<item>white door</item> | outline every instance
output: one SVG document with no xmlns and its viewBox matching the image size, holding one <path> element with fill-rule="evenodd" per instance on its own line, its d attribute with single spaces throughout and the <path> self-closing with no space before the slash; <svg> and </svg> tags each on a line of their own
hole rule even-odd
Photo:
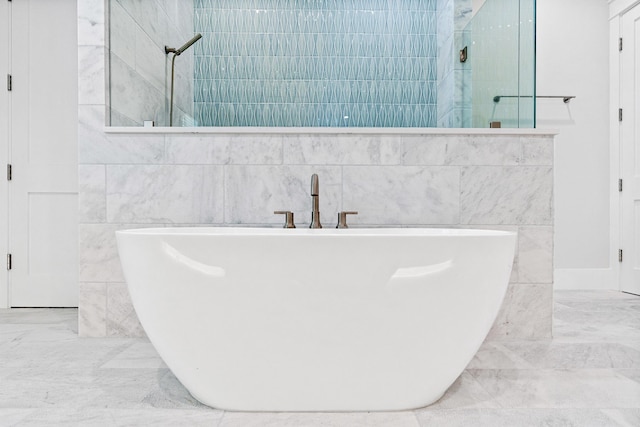
<svg viewBox="0 0 640 427">
<path fill-rule="evenodd" d="M 0 76 L 3 80 L 0 84 L 0 164 L 3 169 L 8 161 L 9 121 L 9 93 L 4 86 L 4 80 L 9 72 L 9 58 L 10 21 L 9 10 L 10 2 L 0 1 Z M 8 183 L 1 174 L 0 177 L 0 253 L 4 261 L 4 257 L 8 252 L 8 225 L 7 221 L 8 207 L 8 198 L 7 193 L 8 187 Z M 0 268 L 0 308 L 5 308 L 9 306 L 8 293 L 8 274 L 3 265 Z"/>
<path fill-rule="evenodd" d="M 77 208 L 77 0 L 21 0 L 11 2 L 11 59 L 12 89 L 9 96 L 11 113 L 10 117 L 9 160 L 12 165 L 12 179 L 9 183 L 9 250 L 12 256 L 12 267 L 9 273 L 9 299 L 11 307 L 61 307 L 78 306 Z"/>
<path fill-rule="evenodd" d="M 623 250 L 620 277 L 620 287 L 622 291 L 640 294 L 640 120 L 638 116 L 640 112 L 640 6 L 637 6 L 622 16 L 622 27 L 623 49 L 621 53 L 621 92 L 623 115 L 623 120 L 621 124 L 621 174 L 623 181 L 621 196 L 621 245 Z"/>
</svg>

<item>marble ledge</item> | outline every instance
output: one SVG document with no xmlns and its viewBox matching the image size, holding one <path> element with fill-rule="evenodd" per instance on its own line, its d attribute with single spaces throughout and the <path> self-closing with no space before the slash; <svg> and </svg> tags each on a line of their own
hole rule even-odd
<svg viewBox="0 0 640 427">
<path fill-rule="evenodd" d="M 486 128 L 373 128 L 369 127 L 363 128 L 351 127 L 343 128 L 321 127 L 113 127 L 105 126 L 102 131 L 107 134 L 372 134 L 381 135 L 388 134 L 395 135 L 410 134 L 435 135 L 494 135 L 498 136 L 505 135 L 530 136 L 556 136 L 560 131 L 555 129 L 507 128 L 496 129 Z"/>
</svg>

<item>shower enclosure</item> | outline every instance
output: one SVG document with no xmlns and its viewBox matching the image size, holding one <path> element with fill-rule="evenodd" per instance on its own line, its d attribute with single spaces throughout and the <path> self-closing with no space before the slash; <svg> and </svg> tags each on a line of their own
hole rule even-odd
<svg viewBox="0 0 640 427">
<path fill-rule="evenodd" d="M 109 90 L 110 100 L 108 123 L 112 126 L 139 126 L 152 120 L 156 126 L 262 127 L 489 127 L 490 122 L 500 122 L 502 127 L 535 127 L 535 0 L 525 0 L 433 0 L 388 1 L 384 0 L 188 0 L 179 2 L 110 0 Z M 165 46 L 180 46 L 196 34 L 202 34 L 202 39 L 183 53 L 172 71 L 173 58 L 165 53 Z M 462 62 L 461 51 L 466 47 L 466 60 Z"/>
<path fill-rule="evenodd" d="M 461 79 L 465 94 L 464 127 L 485 128 L 491 123 L 500 123 L 502 127 L 517 128 L 535 128 L 535 1 L 487 0 L 467 25 L 463 33 L 463 44 L 469 48 L 470 67 L 462 73 Z"/>
</svg>

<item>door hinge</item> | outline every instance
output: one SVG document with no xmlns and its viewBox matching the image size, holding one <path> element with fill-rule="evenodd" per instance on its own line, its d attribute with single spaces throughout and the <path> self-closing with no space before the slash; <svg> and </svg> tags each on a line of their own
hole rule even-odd
<svg viewBox="0 0 640 427">
<path fill-rule="evenodd" d="M 623 110 L 624 109 L 620 108 L 619 107 L 618 116 L 619 121 L 622 121 L 623 119 Z"/>
<path fill-rule="evenodd" d="M 621 36 L 619 39 L 619 47 L 618 45 L 619 51 L 621 51 L 623 50 L 623 40 Z"/>
<path fill-rule="evenodd" d="M 11 74 L 7 74 L 7 91 L 12 91 L 12 76 Z"/>
<path fill-rule="evenodd" d="M 11 164 L 7 164 L 7 181 L 11 181 L 12 179 L 12 166 Z"/>
<path fill-rule="evenodd" d="M 623 179 L 619 179 L 618 186 L 618 191 L 621 192 L 623 191 Z"/>
<path fill-rule="evenodd" d="M 12 268 L 12 254 L 7 254 L 7 270 L 11 270 Z"/>
<path fill-rule="evenodd" d="M 618 258 L 619 262 L 623 262 L 623 250 L 621 249 L 619 249 Z"/>
</svg>

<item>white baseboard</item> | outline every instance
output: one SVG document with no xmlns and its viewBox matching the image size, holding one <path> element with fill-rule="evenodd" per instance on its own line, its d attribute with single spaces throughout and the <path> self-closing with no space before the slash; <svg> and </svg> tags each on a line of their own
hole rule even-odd
<svg viewBox="0 0 640 427">
<path fill-rule="evenodd" d="M 617 290 L 618 286 L 614 279 L 613 270 L 609 268 L 577 269 L 567 269 L 559 268 L 554 270 L 554 290 Z"/>
</svg>

